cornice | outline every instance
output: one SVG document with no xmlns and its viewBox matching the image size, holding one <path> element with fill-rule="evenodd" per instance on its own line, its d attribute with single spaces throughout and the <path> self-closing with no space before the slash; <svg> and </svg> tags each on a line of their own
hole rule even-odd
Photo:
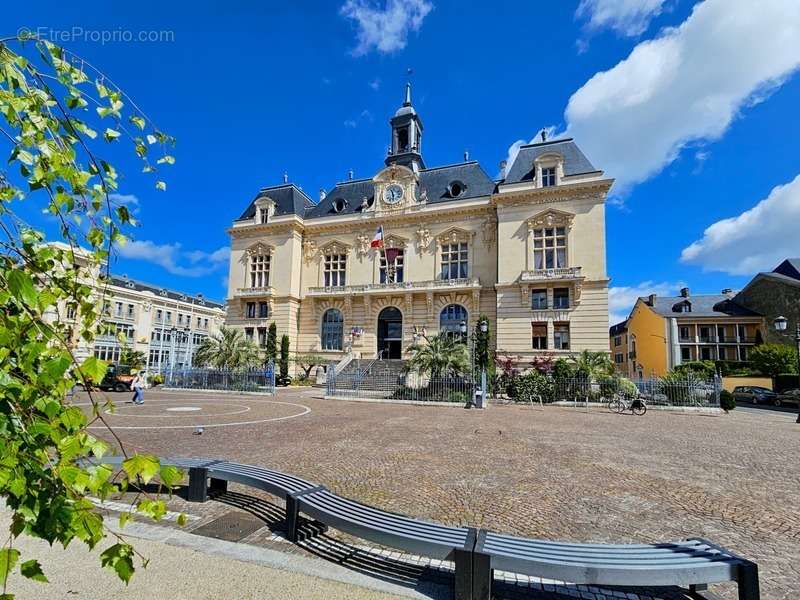
<svg viewBox="0 0 800 600">
<path fill-rule="evenodd" d="M 517 190 L 509 189 L 493 195 L 491 199 L 493 205 L 500 207 L 524 204 L 528 205 L 549 204 L 557 202 L 577 200 L 592 200 L 598 202 L 603 202 L 614 181 L 613 178 L 593 181 L 538 188 L 526 188 Z"/>
</svg>

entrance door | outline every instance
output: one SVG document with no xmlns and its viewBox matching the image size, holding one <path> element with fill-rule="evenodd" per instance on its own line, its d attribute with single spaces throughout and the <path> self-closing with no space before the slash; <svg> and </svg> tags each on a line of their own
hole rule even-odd
<svg viewBox="0 0 800 600">
<path fill-rule="evenodd" d="M 382 310 L 378 317 L 378 343 L 377 347 L 378 357 L 384 359 L 400 359 L 402 356 L 402 314 L 397 308 L 391 307 L 387 307 Z"/>
</svg>

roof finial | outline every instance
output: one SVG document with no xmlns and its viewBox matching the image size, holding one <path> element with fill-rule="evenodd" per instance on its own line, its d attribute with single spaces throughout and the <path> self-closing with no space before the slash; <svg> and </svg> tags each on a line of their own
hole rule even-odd
<svg viewBox="0 0 800 600">
<path fill-rule="evenodd" d="M 283 176 L 283 181 L 284 183 L 288 183 L 289 179 L 287 170 L 286 172 L 285 170 Z"/>
<path fill-rule="evenodd" d="M 541 132 L 541 141 L 544 142 L 547 140 L 547 131 L 546 129 L 542 129 Z"/>
<path fill-rule="evenodd" d="M 411 83 L 407 81 L 406 85 L 405 94 L 405 99 L 403 105 L 404 106 L 411 106 Z"/>
</svg>

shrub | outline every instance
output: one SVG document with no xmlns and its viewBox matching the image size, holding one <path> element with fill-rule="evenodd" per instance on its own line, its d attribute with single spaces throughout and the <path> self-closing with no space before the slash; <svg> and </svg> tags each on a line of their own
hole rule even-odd
<svg viewBox="0 0 800 600">
<path fill-rule="evenodd" d="M 731 392 L 727 390 L 722 390 L 720 394 L 720 406 L 723 410 L 727 412 L 736 409 L 736 403 L 735 398 Z"/>
<path fill-rule="evenodd" d="M 461 391 L 451 391 L 447 398 L 447 402 L 459 403 L 463 403 L 465 404 L 470 401 L 469 395 L 465 392 Z"/>
<path fill-rule="evenodd" d="M 554 387 L 552 379 L 534 371 L 517 378 L 515 388 L 516 393 L 512 398 L 518 402 L 532 402 L 540 399 L 544 402 L 552 402 Z"/>
<path fill-rule="evenodd" d="M 164 377 L 161 373 L 156 373 L 149 377 L 149 383 L 153 386 L 162 385 L 164 382 Z"/>
<path fill-rule="evenodd" d="M 315 382 L 314 380 L 308 377 L 296 377 L 291 379 L 290 386 L 313 386 Z"/>
<path fill-rule="evenodd" d="M 673 373 L 683 375 L 693 374 L 703 378 L 710 378 L 714 376 L 716 372 L 716 366 L 714 362 L 709 360 L 704 360 L 700 361 L 688 361 L 677 366 L 673 369 Z"/>
</svg>

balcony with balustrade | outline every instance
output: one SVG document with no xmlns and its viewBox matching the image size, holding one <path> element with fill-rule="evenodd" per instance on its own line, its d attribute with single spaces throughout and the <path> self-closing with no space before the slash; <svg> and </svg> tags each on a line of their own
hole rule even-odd
<svg viewBox="0 0 800 600">
<path fill-rule="evenodd" d="M 455 291 L 474 290 L 480 290 L 481 284 L 479 278 L 458 278 L 454 279 L 440 279 L 432 280 L 377 283 L 322 287 L 310 287 L 307 292 L 308 297 L 327 297 L 346 296 L 354 294 L 380 295 L 390 293 Z"/>
<path fill-rule="evenodd" d="M 520 279 L 520 283 L 536 283 L 558 281 L 581 281 L 584 279 L 581 266 L 554 268 L 544 269 L 537 269 L 521 272 Z"/>
</svg>

